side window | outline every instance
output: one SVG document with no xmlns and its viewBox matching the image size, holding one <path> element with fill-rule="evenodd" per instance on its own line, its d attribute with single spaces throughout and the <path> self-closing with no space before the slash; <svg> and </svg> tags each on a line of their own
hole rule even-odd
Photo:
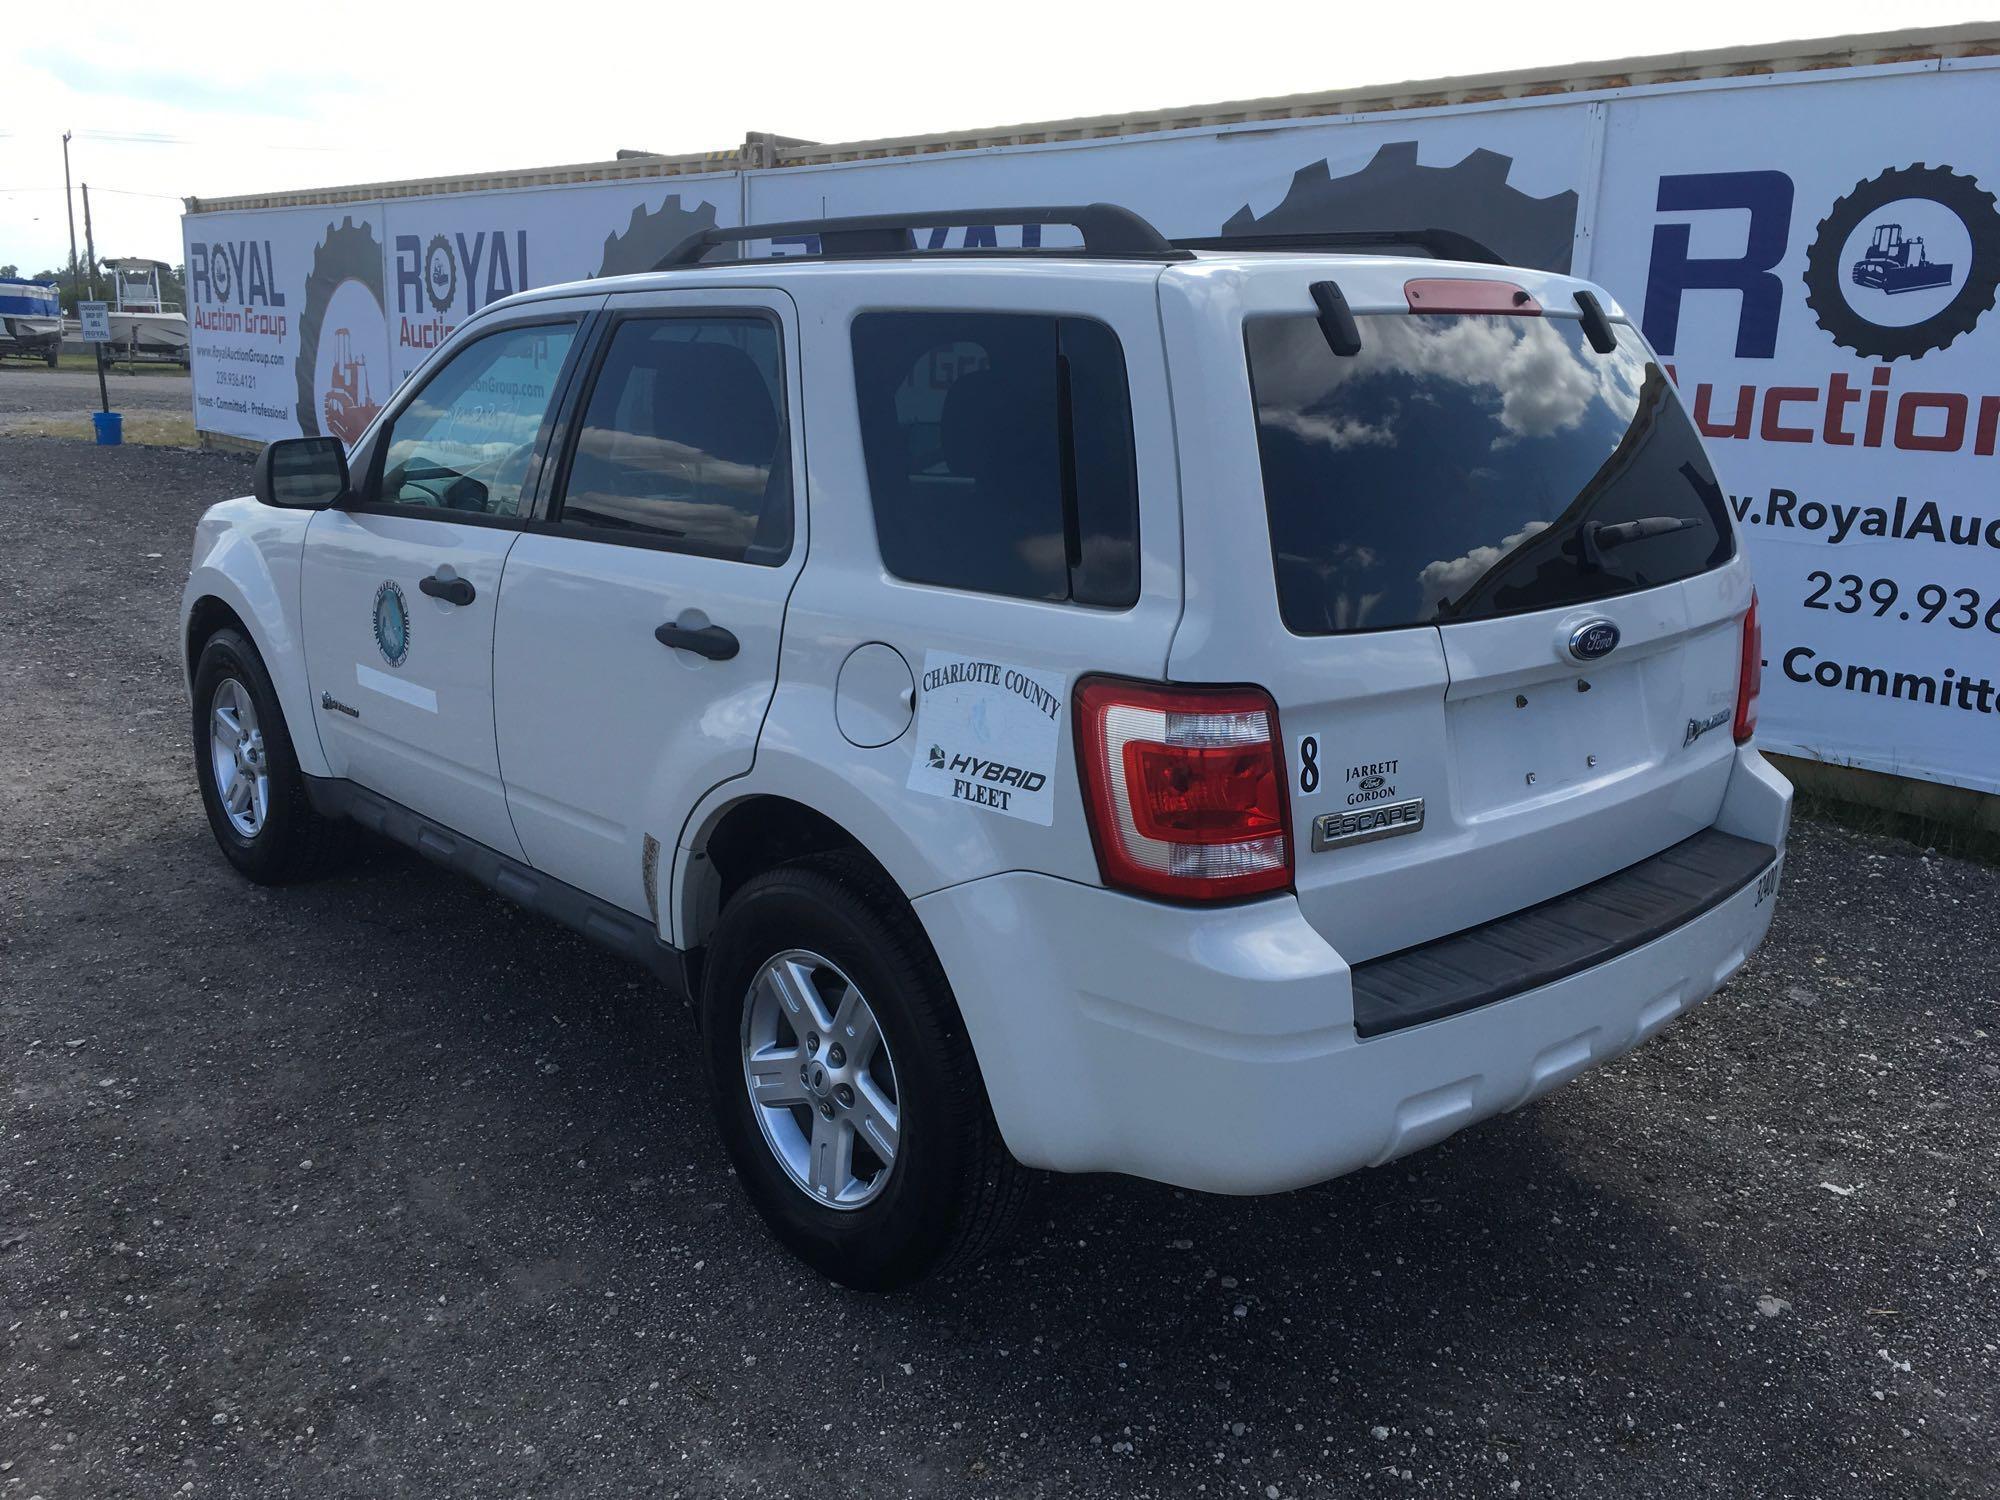
<svg viewBox="0 0 2000 1500">
<path fill-rule="evenodd" d="M 475 341 L 453 355 L 396 417 L 385 435 L 380 499 L 383 503 L 514 518 L 522 513 L 522 486 L 528 475 L 537 437 L 577 330 L 575 323 L 550 323 L 502 330 Z"/>
<path fill-rule="evenodd" d="M 864 453 L 883 562 L 894 575 L 912 581 L 1017 597 L 1126 608 L 1138 598 L 1138 508 L 1129 392 L 1121 346 L 1109 327 L 1087 319 L 969 312 L 860 314 L 851 332 Z"/>
<path fill-rule="evenodd" d="M 777 565 L 789 554 L 793 525 L 778 327 L 772 320 L 753 314 L 626 318 L 615 326 L 587 400 L 562 498 L 559 519 L 563 526 L 728 560 Z"/>
</svg>

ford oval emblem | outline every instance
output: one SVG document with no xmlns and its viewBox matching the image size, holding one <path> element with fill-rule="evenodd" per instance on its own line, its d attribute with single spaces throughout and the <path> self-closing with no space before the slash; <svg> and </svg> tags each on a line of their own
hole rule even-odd
<svg viewBox="0 0 2000 1500">
<path fill-rule="evenodd" d="M 1578 626 L 1569 637 L 1568 648 L 1572 657 L 1579 661 L 1597 661 L 1610 654 L 1619 644 L 1621 637 L 1618 627 L 1608 620 L 1595 619 Z"/>
</svg>

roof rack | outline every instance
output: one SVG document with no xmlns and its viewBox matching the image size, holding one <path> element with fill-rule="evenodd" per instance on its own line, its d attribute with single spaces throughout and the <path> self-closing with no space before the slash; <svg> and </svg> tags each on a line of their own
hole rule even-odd
<svg viewBox="0 0 2000 1500">
<path fill-rule="evenodd" d="M 710 228 L 685 238 L 653 267 L 656 271 L 707 264 L 707 253 L 718 246 L 774 238 L 819 237 L 819 259 L 876 258 L 909 254 L 949 254 L 962 252 L 919 251 L 915 239 L 916 229 L 981 225 L 1070 225 L 1080 233 L 1083 247 L 1050 247 L 1050 251 L 980 251 L 984 254 L 1045 253 L 1108 259 L 1179 260 L 1190 258 L 1189 251 L 1168 241 L 1151 223 L 1123 206 L 1101 203 L 1085 205 L 984 208 L 841 217 Z"/>
<path fill-rule="evenodd" d="M 1389 253 L 1415 250 L 1434 258 L 1503 265 L 1510 262 L 1486 245 L 1458 231 L 1422 227 L 1418 229 L 1346 230 L 1238 234 L 1173 240 L 1174 247 L 1187 250 L 1269 250 L 1357 252 L 1366 251 Z"/>
</svg>

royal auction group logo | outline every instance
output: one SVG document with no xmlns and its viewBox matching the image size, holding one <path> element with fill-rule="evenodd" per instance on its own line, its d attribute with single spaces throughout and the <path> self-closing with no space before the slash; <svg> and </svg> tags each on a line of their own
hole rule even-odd
<svg viewBox="0 0 2000 1500">
<path fill-rule="evenodd" d="M 1920 164 L 1886 171 L 1862 182 L 1831 206 L 1808 251 L 1804 278 L 1808 304 L 1821 328 L 1856 354 L 1892 360 L 1943 349 L 1974 326 L 1993 305 L 2000 280 L 2000 213 L 1993 193 L 1949 167 Z"/>
<path fill-rule="evenodd" d="M 346 216 L 337 226 L 329 222 L 315 253 L 307 282 L 295 366 L 298 424 L 302 433 L 333 435 L 351 448 L 380 410 L 388 388 L 387 371 L 380 367 L 386 348 L 386 327 L 383 308 L 381 247 L 371 223 Z M 376 366 L 369 365 L 370 351 L 376 354 Z"/>
<path fill-rule="evenodd" d="M 432 308 L 439 313 L 451 313 L 457 294 L 459 281 L 458 266 L 447 237 L 440 234 L 432 237 L 425 250 L 422 271 L 424 292 Z"/>
</svg>

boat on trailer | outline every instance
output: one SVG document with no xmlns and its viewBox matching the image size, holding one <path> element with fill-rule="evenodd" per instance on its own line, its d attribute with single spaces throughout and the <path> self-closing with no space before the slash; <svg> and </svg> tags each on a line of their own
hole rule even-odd
<svg viewBox="0 0 2000 1500">
<path fill-rule="evenodd" d="M 18 277 L 0 277 L 0 358 L 33 358 L 55 367 L 62 342 L 63 324 L 58 289 L 54 284 Z"/>
<path fill-rule="evenodd" d="M 184 311 L 166 304 L 161 285 L 161 273 L 171 270 L 165 263 L 143 258 L 127 257 L 102 260 L 101 265 L 112 275 L 114 304 L 107 314 L 112 337 L 108 350 L 112 357 L 129 359 L 154 358 L 189 364 L 189 327 Z"/>
</svg>

